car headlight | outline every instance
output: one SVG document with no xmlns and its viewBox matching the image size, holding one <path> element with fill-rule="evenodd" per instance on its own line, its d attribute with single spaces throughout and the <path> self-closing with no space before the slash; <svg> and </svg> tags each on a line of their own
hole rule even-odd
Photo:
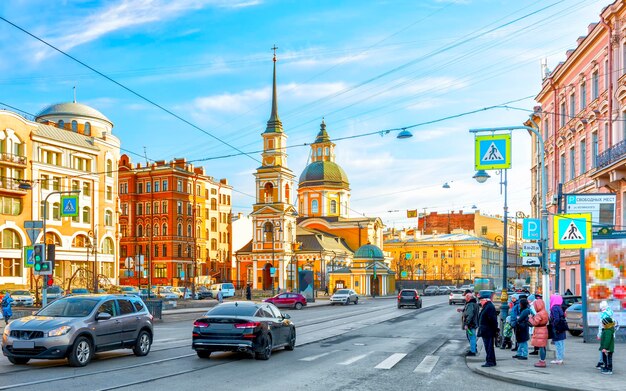
<svg viewBox="0 0 626 391">
<path fill-rule="evenodd" d="M 69 326 L 61 326 L 48 332 L 48 336 L 51 337 L 61 336 L 67 334 L 71 329 L 71 327 Z"/>
<path fill-rule="evenodd" d="M 8 336 L 10 332 L 10 328 L 7 324 L 7 327 L 6 325 L 3 331 L 3 335 L 5 336 Z"/>
</svg>

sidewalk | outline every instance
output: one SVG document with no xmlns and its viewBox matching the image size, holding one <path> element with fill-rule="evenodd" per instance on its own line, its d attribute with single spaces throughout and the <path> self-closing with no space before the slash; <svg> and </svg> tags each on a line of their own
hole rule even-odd
<svg viewBox="0 0 626 391">
<path fill-rule="evenodd" d="M 613 359 L 613 375 L 603 375 L 595 367 L 599 357 L 599 343 L 584 343 L 581 337 L 573 337 L 568 334 L 565 344 L 564 365 L 549 364 L 554 358 L 554 345 L 550 345 L 546 361 L 548 366 L 544 368 L 534 368 L 534 363 L 538 361 L 538 356 L 529 356 L 528 361 L 522 361 L 511 358 L 515 353 L 509 349 L 503 350 L 496 348 L 497 367 L 481 368 L 485 358 L 481 343 L 479 343 L 479 357 L 466 357 L 466 364 L 473 372 L 495 379 L 541 389 L 562 391 L 571 390 L 592 391 L 599 390 L 626 390 L 626 345 L 617 343 Z"/>
</svg>

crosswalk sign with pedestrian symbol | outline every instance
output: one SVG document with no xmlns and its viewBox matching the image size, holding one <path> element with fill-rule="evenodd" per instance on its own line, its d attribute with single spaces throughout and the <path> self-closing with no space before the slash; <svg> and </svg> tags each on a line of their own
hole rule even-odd
<svg viewBox="0 0 626 391">
<path fill-rule="evenodd" d="M 78 196 L 61 196 L 61 216 L 68 217 L 73 217 L 78 216 Z"/>
<path fill-rule="evenodd" d="M 578 249 L 591 248 L 592 242 L 592 230 L 591 213 L 582 213 L 580 214 L 563 214 L 554 216 L 554 237 L 554 249 Z"/>
<path fill-rule="evenodd" d="M 511 134 L 495 134 L 497 135 L 479 136 L 475 136 L 475 166 L 476 170 L 482 170 L 505 169 L 511 168 Z"/>
</svg>

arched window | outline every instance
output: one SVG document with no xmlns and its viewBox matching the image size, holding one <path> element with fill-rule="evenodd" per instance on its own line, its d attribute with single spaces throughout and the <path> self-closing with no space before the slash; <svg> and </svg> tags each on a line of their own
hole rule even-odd
<svg viewBox="0 0 626 391">
<path fill-rule="evenodd" d="M 91 217 L 91 212 L 89 207 L 86 206 L 82 208 L 82 222 L 85 223 L 90 223 Z"/>
<path fill-rule="evenodd" d="M 267 242 L 271 242 L 273 239 L 273 231 L 274 227 L 272 223 L 270 222 L 266 222 L 264 225 L 264 241 Z"/>
<path fill-rule="evenodd" d="M 192 237 L 192 226 L 193 225 L 189 224 L 187 226 L 187 235 L 188 237 Z"/>
<path fill-rule="evenodd" d="M 217 200 L 215 198 L 211 198 L 211 210 L 217 210 Z"/>
<path fill-rule="evenodd" d="M 199 239 L 201 238 L 202 230 L 201 232 L 201 228 L 198 224 L 198 226 L 196 226 L 195 236 Z"/>
<path fill-rule="evenodd" d="M 59 236 L 56 233 L 52 232 L 47 232 L 46 234 L 46 238 L 45 242 L 48 244 L 54 244 L 60 246 L 61 244 L 61 240 Z"/>
<path fill-rule="evenodd" d="M 192 256 L 191 251 L 191 246 L 189 245 L 187 245 L 187 251 L 186 255 L 187 257 L 191 257 Z"/>
<path fill-rule="evenodd" d="M 162 228 L 162 234 L 163 236 L 167 236 L 168 232 L 167 228 L 168 228 L 167 224 L 165 223 L 163 223 Z"/>
<path fill-rule="evenodd" d="M 140 224 L 138 224 L 137 227 L 137 237 L 142 237 L 143 235 L 143 226 Z"/>
<path fill-rule="evenodd" d="M 337 201 L 333 200 L 331 200 L 330 205 L 330 212 L 333 214 L 337 213 Z"/>
<path fill-rule="evenodd" d="M 113 177 L 113 164 L 112 160 L 108 159 L 106 163 L 106 175 L 109 177 Z"/>
<path fill-rule="evenodd" d="M 215 239 L 211 239 L 211 249 L 212 251 L 216 251 L 217 249 L 217 240 Z"/>
<path fill-rule="evenodd" d="M 154 224 L 154 236 L 159 236 L 159 226 L 158 224 Z"/>
<path fill-rule="evenodd" d="M 58 123 L 58 127 L 63 129 L 65 124 L 63 120 L 59 120 Z"/>
<path fill-rule="evenodd" d="M 211 218 L 211 231 L 216 232 L 217 230 L 217 219 L 215 218 Z"/>
<path fill-rule="evenodd" d="M 311 205 L 311 212 L 314 213 L 319 213 L 319 207 L 318 200 L 312 200 Z"/>
<path fill-rule="evenodd" d="M 183 228 L 181 223 L 180 222 L 177 226 L 177 235 L 179 236 L 183 236 Z"/>
<path fill-rule="evenodd" d="M 178 257 L 182 257 L 182 246 L 183 245 L 179 244 L 177 246 L 177 255 Z"/>
<path fill-rule="evenodd" d="M 103 254 L 113 254 L 114 252 L 114 246 L 112 238 L 106 237 L 103 242 L 102 251 Z"/>
<path fill-rule="evenodd" d="M 106 226 L 112 226 L 113 224 L 113 216 L 112 211 L 106 209 L 104 217 L 104 221 Z"/>
<path fill-rule="evenodd" d="M 287 203 L 291 202 L 289 201 L 290 197 L 290 188 L 288 184 L 285 187 L 285 202 Z"/>
<path fill-rule="evenodd" d="M 84 126 L 84 135 L 89 136 L 91 135 L 91 126 L 90 122 L 86 122 Z"/>
<path fill-rule="evenodd" d="M 21 239 L 17 231 L 10 229 L 4 229 L 2 232 L 2 248 L 7 249 L 18 249 L 22 247 Z"/>
<path fill-rule="evenodd" d="M 274 189 L 273 184 L 268 182 L 268 183 L 265 184 L 264 189 L 264 202 L 273 202 L 273 193 Z"/>
<path fill-rule="evenodd" d="M 72 243 L 72 247 L 80 247 L 82 248 L 87 247 L 88 242 L 90 245 L 90 241 L 88 237 L 84 235 L 80 235 L 80 234 L 74 238 Z"/>
<path fill-rule="evenodd" d="M 78 131 L 78 125 L 76 120 L 72 120 L 71 123 L 71 127 L 73 132 L 77 133 Z"/>
</svg>

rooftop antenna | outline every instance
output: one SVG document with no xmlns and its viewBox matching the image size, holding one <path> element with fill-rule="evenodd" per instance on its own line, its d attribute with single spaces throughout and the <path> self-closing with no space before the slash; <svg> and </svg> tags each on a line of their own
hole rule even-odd
<svg viewBox="0 0 626 391">
<path fill-rule="evenodd" d="M 74 98 L 73 99 L 73 103 L 76 103 L 76 86 L 73 86 L 73 94 Z"/>
<path fill-rule="evenodd" d="M 146 166 L 150 165 L 149 164 L 147 156 L 147 151 L 146 146 L 143 146 L 144 153 L 145 163 L 146 161 Z"/>
<path fill-rule="evenodd" d="M 541 68 L 541 74 L 542 80 L 549 76 L 550 72 L 548 69 L 547 64 L 547 58 L 544 58 L 540 60 Z"/>
</svg>

